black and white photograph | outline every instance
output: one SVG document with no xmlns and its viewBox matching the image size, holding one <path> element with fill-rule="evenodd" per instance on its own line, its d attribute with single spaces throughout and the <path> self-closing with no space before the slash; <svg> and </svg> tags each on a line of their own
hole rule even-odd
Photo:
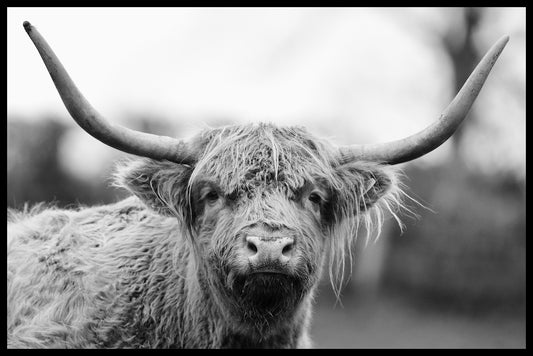
<svg viewBox="0 0 533 356">
<path fill-rule="evenodd" d="M 526 58 L 526 7 L 7 7 L 7 349 L 168 349 L 311 348 L 318 349 L 526 349 Z"/>
</svg>

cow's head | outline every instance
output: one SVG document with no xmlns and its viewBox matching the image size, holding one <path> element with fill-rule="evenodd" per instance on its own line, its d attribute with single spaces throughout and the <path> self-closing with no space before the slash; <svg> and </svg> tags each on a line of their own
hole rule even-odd
<svg viewBox="0 0 533 356">
<path fill-rule="evenodd" d="M 329 253 L 341 257 L 340 251 L 353 240 L 354 224 L 365 219 L 382 206 L 391 206 L 398 201 L 400 192 L 392 166 L 366 162 L 341 162 L 336 147 L 310 134 L 303 128 L 281 128 L 268 124 L 232 126 L 208 130 L 193 139 L 201 151 L 194 165 L 148 159 L 136 160 L 124 165 L 117 173 L 119 184 L 126 187 L 158 212 L 184 221 L 196 251 L 195 255 L 212 288 L 211 292 L 224 309 L 241 323 L 267 326 L 290 317 L 318 282 L 324 259 Z"/>
<path fill-rule="evenodd" d="M 394 142 L 370 145 L 337 146 L 314 136 L 302 128 L 283 128 L 268 124 L 240 125 L 207 130 L 186 141 L 138 132 L 111 124 L 97 113 L 83 97 L 43 38 L 28 22 L 25 28 L 39 51 L 68 110 L 79 125 L 96 138 L 117 149 L 147 158 L 129 162 L 118 171 L 119 183 L 131 191 L 158 213 L 176 218 L 183 223 L 193 249 L 199 273 L 223 312 L 245 327 L 254 326 L 264 330 L 292 317 L 302 303 L 309 303 L 309 297 L 320 276 L 324 260 L 329 255 L 342 263 L 332 265 L 332 271 L 343 263 L 343 249 L 350 245 L 361 222 L 367 226 L 376 218 L 380 220 L 382 210 L 399 205 L 402 194 L 393 165 L 417 158 L 435 149 L 450 137 L 465 117 L 495 62 L 507 42 L 507 37 L 500 39 L 483 58 L 454 100 L 435 123 L 419 133 Z"/>
</svg>

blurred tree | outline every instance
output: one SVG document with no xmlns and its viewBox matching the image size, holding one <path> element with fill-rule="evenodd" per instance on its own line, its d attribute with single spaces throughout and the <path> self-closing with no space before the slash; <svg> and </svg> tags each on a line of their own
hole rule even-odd
<svg viewBox="0 0 533 356">
<path fill-rule="evenodd" d="M 441 38 L 442 45 L 450 57 L 454 74 L 453 83 L 454 94 L 458 92 L 466 81 L 472 71 L 479 61 L 480 54 L 477 50 L 475 44 L 475 34 L 486 10 L 483 8 L 466 7 L 468 8 L 458 9 L 459 15 L 461 17 L 463 24 L 458 32 L 456 26 L 450 26 L 448 30 Z M 460 150 L 461 141 L 463 140 L 464 127 L 467 125 L 473 125 L 477 119 L 475 107 L 472 107 L 468 119 L 463 122 L 460 127 L 451 138 L 453 146 L 453 150 L 456 159 L 461 159 Z"/>
</svg>

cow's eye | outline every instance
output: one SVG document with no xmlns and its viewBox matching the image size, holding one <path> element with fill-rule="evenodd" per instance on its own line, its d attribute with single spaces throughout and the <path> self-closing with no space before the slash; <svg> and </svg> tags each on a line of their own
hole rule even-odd
<svg viewBox="0 0 533 356">
<path fill-rule="evenodd" d="M 218 200 L 219 196 L 217 192 L 213 190 L 211 190 L 205 195 L 205 199 L 209 204 L 213 204 L 214 203 Z"/>
<path fill-rule="evenodd" d="M 308 199 L 314 204 L 320 205 L 322 202 L 322 197 L 317 193 L 314 192 L 309 195 Z"/>
</svg>

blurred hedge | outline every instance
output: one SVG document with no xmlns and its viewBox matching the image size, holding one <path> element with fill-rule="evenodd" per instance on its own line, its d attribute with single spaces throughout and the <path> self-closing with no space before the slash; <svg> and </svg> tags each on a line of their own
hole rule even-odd
<svg viewBox="0 0 533 356">
<path fill-rule="evenodd" d="M 69 128 L 54 118 L 42 118 L 41 120 L 29 122 L 22 120 L 8 120 L 7 131 L 7 207 L 21 208 L 25 203 L 33 204 L 39 202 L 52 202 L 56 205 L 62 207 L 80 204 L 88 205 L 109 203 L 124 195 L 123 192 L 110 188 L 105 180 L 88 183 L 78 179 L 67 173 L 62 167 L 59 161 L 58 152 L 61 140 Z"/>
<path fill-rule="evenodd" d="M 409 179 L 408 184 L 415 195 L 422 198 L 433 212 L 420 208 L 416 209 L 421 218 L 416 221 L 406 220 L 408 226 L 401 237 L 396 227 L 389 238 L 391 246 L 385 260 L 384 275 L 385 285 L 418 300 L 439 304 L 444 307 L 463 308 L 482 311 L 501 309 L 522 310 L 525 306 L 525 296 L 526 282 L 525 277 L 526 245 L 525 184 L 508 177 L 493 177 L 470 171 L 460 160 L 454 160 L 442 166 L 429 169 L 412 167 L 406 172 Z"/>
</svg>

